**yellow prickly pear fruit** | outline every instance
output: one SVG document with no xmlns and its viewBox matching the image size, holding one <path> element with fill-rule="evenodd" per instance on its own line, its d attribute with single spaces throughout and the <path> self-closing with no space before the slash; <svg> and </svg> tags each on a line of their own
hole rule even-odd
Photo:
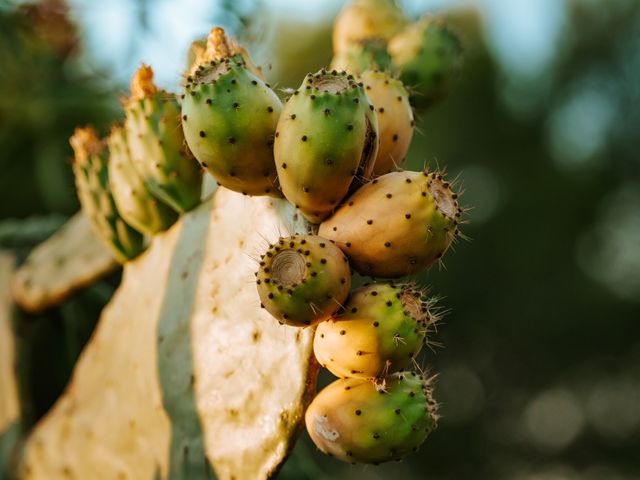
<svg viewBox="0 0 640 480">
<path fill-rule="evenodd" d="M 414 128 L 414 118 L 411 106 L 409 102 L 409 94 L 400 80 L 394 78 L 387 72 L 368 70 L 360 75 L 359 79 L 364 84 L 365 92 L 374 106 L 379 128 L 379 148 L 374 167 L 373 177 L 379 176 L 395 170 L 403 165 L 412 139 Z"/>
<path fill-rule="evenodd" d="M 412 372 L 401 372 L 382 379 L 378 384 L 365 379 L 348 378 L 335 381 L 319 393 L 308 408 L 305 417 L 306 427 L 315 445 L 323 452 L 344 461 L 375 464 L 392 460 L 397 460 L 420 446 L 437 425 L 437 406 L 432 397 L 429 381 Z"/>
<path fill-rule="evenodd" d="M 396 278 L 416 273 L 428 267 L 442 257 L 458 233 L 457 225 L 462 211 L 458 206 L 457 195 L 451 191 L 449 183 L 445 181 L 441 173 L 403 171 L 390 173 L 373 180 L 359 189 L 327 220 L 320 225 L 319 235 L 334 241 L 348 255 L 352 267 L 361 274 L 375 277 Z"/>
<path fill-rule="evenodd" d="M 333 32 L 333 42 L 334 52 L 338 53 L 347 49 L 350 44 L 365 39 L 378 38 L 387 41 L 405 26 L 405 19 L 403 13 L 394 0 L 354 0 L 343 8 L 336 19 Z"/>
<path fill-rule="evenodd" d="M 380 283 L 366 285 L 352 292 L 348 302 L 341 313 L 318 325 L 314 341 L 314 351 L 318 362 L 338 377 L 383 377 L 406 368 L 420 351 L 426 339 L 427 330 L 437 320 L 432 308 L 433 302 L 424 298 L 422 292 L 409 284 Z"/>
</svg>

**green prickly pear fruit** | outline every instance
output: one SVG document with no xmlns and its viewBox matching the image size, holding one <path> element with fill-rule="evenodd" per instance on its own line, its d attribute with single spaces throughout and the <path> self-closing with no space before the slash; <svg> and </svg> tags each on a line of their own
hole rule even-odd
<svg viewBox="0 0 640 480">
<path fill-rule="evenodd" d="M 281 196 L 277 182 L 277 175 L 274 160 L 273 146 L 275 130 L 282 107 L 281 101 L 269 86 L 248 70 L 240 54 L 218 61 L 213 60 L 200 66 L 193 75 L 188 77 L 182 107 L 182 123 L 187 144 L 204 169 L 210 173 L 219 184 L 231 190 L 251 195 Z"/>
<path fill-rule="evenodd" d="M 458 206 L 457 195 L 451 191 L 450 186 L 440 173 L 402 171 L 386 174 L 361 187 L 327 220 L 320 225 L 319 235 L 334 241 L 348 256 L 354 269 L 364 275 L 387 278 L 395 278 L 416 273 L 428 267 L 441 258 L 459 232 L 457 228 L 462 211 Z"/>
<path fill-rule="evenodd" d="M 383 283 L 366 285 L 352 292 L 348 302 L 344 307 L 343 312 L 318 325 L 314 341 L 314 351 L 318 362 L 338 377 L 383 377 L 406 368 L 420 351 L 425 340 L 428 328 L 435 323 L 436 318 L 431 308 L 434 303 L 423 297 L 422 293 L 411 284 L 399 285 Z"/>
<path fill-rule="evenodd" d="M 180 122 L 180 107 L 174 95 L 168 92 L 158 90 L 153 83 L 153 71 L 143 64 L 132 77 L 131 86 L 131 98 L 126 101 L 125 108 L 126 117 L 125 126 L 133 164 L 151 193 L 179 213 L 183 213 L 195 207 L 200 201 L 202 182 L 202 171 L 186 146 Z"/>
<path fill-rule="evenodd" d="M 178 214 L 168 206 L 152 196 L 133 165 L 127 141 L 125 129 L 116 126 L 111 132 L 107 141 L 109 152 L 109 186 L 116 206 L 120 214 L 125 221 L 141 233 L 148 235 L 153 235 L 170 227 L 178 219 Z"/>
<path fill-rule="evenodd" d="M 339 53 L 348 48 L 349 44 L 365 39 L 378 38 L 387 41 L 404 27 L 405 23 L 404 14 L 394 0 L 353 0 L 342 9 L 335 21 L 333 32 L 333 44 L 334 52 Z"/>
<path fill-rule="evenodd" d="M 74 153 L 73 168 L 77 191 L 83 212 L 88 218 L 93 230 L 114 255 L 119 262 L 123 263 L 136 256 L 144 249 L 142 235 L 127 224 L 120 215 L 109 190 L 108 161 L 107 153 L 104 143 L 100 140 L 92 127 L 77 128 L 70 140 Z"/>
<path fill-rule="evenodd" d="M 277 319 L 281 322 L 293 326 L 306 326 L 315 324 L 328 318 L 339 309 L 348 296 L 351 280 L 349 264 L 341 250 L 329 241 L 317 236 L 307 235 L 296 235 L 281 239 L 273 245 L 261 256 L 260 267 L 257 273 L 257 286 L 262 306 Z"/>
<path fill-rule="evenodd" d="M 393 61 L 394 66 L 399 69 L 403 83 L 417 93 L 411 97 L 415 105 L 426 106 L 440 99 L 446 94 L 452 79 L 459 71 L 462 65 L 462 48 L 459 38 L 441 21 L 425 16 L 417 22 L 409 25 L 389 41 L 388 49 Z"/>
<path fill-rule="evenodd" d="M 409 102 L 409 95 L 401 81 L 382 71 L 368 70 L 360 75 L 359 79 L 364 84 L 365 92 L 375 108 L 379 129 L 379 149 L 374 165 L 373 177 L 388 173 L 397 169 L 403 165 L 411 142 L 415 123 L 411 106 Z"/>
<path fill-rule="evenodd" d="M 398 459 L 417 449 L 437 426 L 437 406 L 432 397 L 430 382 L 411 372 L 400 372 L 385 378 L 378 385 L 366 379 L 346 378 L 333 382 L 319 393 L 308 408 L 305 417 L 306 427 L 315 445 L 323 452 L 344 461 L 375 464 Z"/>
<path fill-rule="evenodd" d="M 279 181 L 285 197 L 298 208 L 311 223 L 318 223 L 328 216 L 347 193 L 354 179 L 370 179 L 378 147 L 378 124 L 373 108 L 362 87 L 355 81 L 354 77 L 343 72 L 322 72 L 307 75 L 302 85 L 287 102 L 278 122 L 274 150 Z"/>
<path fill-rule="evenodd" d="M 337 52 L 332 61 L 331 68 L 340 71 L 344 70 L 354 75 L 358 75 L 362 72 L 369 69 L 387 70 L 392 67 L 391 58 L 386 48 L 386 41 L 379 39 L 368 39 L 348 44 L 343 51 Z"/>
</svg>

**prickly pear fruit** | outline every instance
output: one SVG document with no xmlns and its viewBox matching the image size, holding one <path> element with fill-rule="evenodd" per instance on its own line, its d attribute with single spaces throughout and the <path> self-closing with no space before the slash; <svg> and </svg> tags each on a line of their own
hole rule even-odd
<svg viewBox="0 0 640 480">
<path fill-rule="evenodd" d="M 281 196 L 277 184 L 273 150 L 274 134 L 282 106 L 281 101 L 269 86 L 249 71 L 240 54 L 221 61 L 215 61 L 202 65 L 192 76 L 188 77 L 182 107 L 182 121 L 185 137 L 189 147 L 204 169 L 214 176 L 218 183 L 229 189 L 249 195 Z"/>
<path fill-rule="evenodd" d="M 422 293 L 411 284 L 399 285 L 382 283 L 366 285 L 352 292 L 348 302 L 341 313 L 318 325 L 314 341 L 314 351 L 318 362 L 338 377 L 383 377 L 406 368 L 420 351 L 426 339 L 427 330 L 437 321 L 432 308 L 433 302 L 423 297 Z"/>
<path fill-rule="evenodd" d="M 400 372 L 385 378 L 382 384 L 376 384 L 366 379 L 346 378 L 333 382 L 318 394 L 307 410 L 305 418 L 306 427 L 314 443 L 323 452 L 346 462 L 377 463 L 399 459 L 420 446 L 437 425 L 437 406 L 432 397 L 429 381 L 411 372 Z"/>
<path fill-rule="evenodd" d="M 453 193 L 441 173 L 401 171 L 389 173 L 370 182 L 359 189 L 326 221 L 320 225 L 319 235 L 332 240 L 347 254 L 353 268 L 361 274 L 376 277 L 395 278 L 416 273 L 428 267 L 440 258 L 448 248 L 458 233 L 457 227 L 461 213 L 457 200 L 457 194 Z"/>
<path fill-rule="evenodd" d="M 83 212 L 87 216 L 96 235 L 101 239 L 114 255 L 119 262 L 123 263 L 139 254 L 143 249 L 143 238 L 141 234 L 129 226 L 119 214 L 109 189 L 108 170 L 108 159 L 106 149 L 93 128 L 86 127 L 76 129 L 70 140 L 74 153 L 73 168 L 78 196 Z"/>
<path fill-rule="evenodd" d="M 388 173 L 395 170 L 403 164 L 412 139 L 414 127 L 414 119 L 408 93 L 401 81 L 382 71 L 368 70 L 359 75 L 360 81 L 364 84 L 365 92 L 375 108 L 379 130 L 379 147 L 377 157 L 374 166 L 374 177 Z"/>
<path fill-rule="evenodd" d="M 335 22 L 333 33 L 333 48 L 336 53 L 344 51 L 350 44 L 364 39 L 377 38 L 387 41 L 405 26 L 405 19 L 403 13 L 394 0 L 353 0 L 342 9 Z"/>
<path fill-rule="evenodd" d="M 168 92 L 158 90 L 152 81 L 153 71 L 143 64 L 133 76 L 131 83 L 131 97 L 125 104 L 126 119 L 125 124 L 129 145 L 135 168 L 142 177 L 145 184 L 152 194 L 180 214 L 196 206 L 200 200 L 202 181 L 202 173 L 199 166 L 186 146 L 180 122 L 180 107 L 174 95 Z"/>
<path fill-rule="evenodd" d="M 148 235 L 153 235 L 171 226 L 178 218 L 178 214 L 168 206 L 151 195 L 140 176 L 133 165 L 124 129 L 120 127 L 114 127 L 111 132 L 108 139 L 109 159 L 109 186 L 116 206 L 120 214 L 125 221 L 141 233 Z"/>
<path fill-rule="evenodd" d="M 318 223 L 328 216 L 347 193 L 354 177 L 365 179 L 370 178 L 378 148 L 378 126 L 373 107 L 366 96 L 362 87 L 356 83 L 354 77 L 343 72 L 322 72 L 307 75 L 302 85 L 287 102 L 278 122 L 274 150 L 279 180 L 285 197 L 298 208 L 310 222 Z"/>
<path fill-rule="evenodd" d="M 409 25 L 389 41 L 388 49 L 394 64 L 401 71 L 401 79 L 405 85 L 415 90 L 416 94 L 411 98 L 415 105 L 426 106 L 443 97 L 447 91 L 454 75 L 458 73 L 462 64 L 462 48 L 459 38 L 441 21 L 425 16 L 417 22 Z"/>
<path fill-rule="evenodd" d="M 308 326 L 326 319 L 338 310 L 348 295 L 351 283 L 351 277 L 348 261 L 339 248 L 329 241 L 317 236 L 307 235 L 297 235 L 286 238 L 282 238 L 268 249 L 261 257 L 260 266 L 257 276 L 257 286 L 262 306 L 277 319 L 283 323 L 294 326 Z"/>
<path fill-rule="evenodd" d="M 357 75 L 366 70 L 371 69 L 386 70 L 392 68 L 391 58 L 386 48 L 386 41 L 379 39 L 368 39 L 348 44 L 343 51 L 337 52 L 332 61 L 331 68 L 340 71 L 344 70 L 354 75 Z"/>
</svg>

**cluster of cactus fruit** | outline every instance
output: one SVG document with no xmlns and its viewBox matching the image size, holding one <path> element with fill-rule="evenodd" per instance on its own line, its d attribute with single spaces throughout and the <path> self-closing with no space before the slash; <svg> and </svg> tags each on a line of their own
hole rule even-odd
<svg viewBox="0 0 640 480">
<path fill-rule="evenodd" d="M 151 236 L 170 227 L 178 216 L 200 203 L 202 170 L 212 175 L 220 186 L 244 194 L 287 198 L 309 222 L 309 234 L 280 238 L 260 255 L 256 280 L 261 306 L 286 326 L 316 328 L 314 350 L 318 363 L 340 378 L 319 393 L 306 412 L 306 426 L 319 450 L 345 461 L 375 463 L 396 459 L 417 448 L 436 426 L 437 416 L 429 379 L 409 370 L 438 318 L 434 302 L 412 283 L 393 281 L 420 272 L 437 263 L 458 235 L 462 210 L 442 171 L 401 171 L 415 129 L 413 107 L 423 107 L 441 97 L 460 65 L 461 49 L 457 38 L 441 21 L 428 17 L 409 24 L 393 0 L 355 0 L 342 10 L 334 28 L 334 59 L 330 67 L 306 76 L 299 88 L 289 91 L 283 103 L 242 49 L 219 28 L 212 29 L 205 47 L 197 47 L 180 96 L 156 89 L 151 69 L 143 65 L 133 76 L 124 124 L 113 128 L 107 140 L 102 142 L 91 128 L 78 129 L 71 140 L 75 153 L 74 169 L 79 199 L 96 232 L 122 262 L 136 256 L 144 248 L 143 235 Z M 385 279 L 352 290 L 352 270 L 363 276 Z"/>
</svg>

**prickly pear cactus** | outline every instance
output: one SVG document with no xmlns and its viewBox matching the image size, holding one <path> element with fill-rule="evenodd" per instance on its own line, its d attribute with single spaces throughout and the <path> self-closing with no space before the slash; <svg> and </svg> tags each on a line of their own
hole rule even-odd
<svg viewBox="0 0 640 480">
<path fill-rule="evenodd" d="M 20 407 L 17 382 L 15 372 L 15 343 L 11 323 L 13 306 L 9 287 L 14 268 L 14 259 L 10 254 L 0 251 L 0 477 L 4 478 L 6 468 L 12 455 L 13 447 L 18 438 Z"/>
<path fill-rule="evenodd" d="M 428 267 L 441 258 L 459 233 L 457 227 L 462 211 L 457 202 L 457 194 L 453 193 L 440 172 L 416 172 L 403 171 L 389 173 L 370 182 L 359 189 L 346 201 L 334 215 L 320 225 L 319 235 L 334 241 L 348 256 L 354 269 L 364 275 L 387 278 L 396 278 L 416 273 Z"/>
<path fill-rule="evenodd" d="M 319 324 L 315 334 L 314 353 L 320 364 L 339 377 L 383 377 L 406 368 L 416 357 L 426 340 L 426 334 L 436 321 L 433 305 L 414 285 L 372 284 L 357 289 L 352 293 L 341 314 Z"/>
<path fill-rule="evenodd" d="M 412 372 L 403 372 L 386 377 L 383 384 L 375 384 L 365 379 L 349 378 L 337 380 L 321 391 L 316 397 L 306 412 L 306 423 L 309 434 L 321 451 L 344 461 L 376 464 L 381 462 L 398 459 L 415 449 L 422 443 L 435 427 L 437 423 L 436 405 L 432 398 L 429 381 Z"/>
<path fill-rule="evenodd" d="M 168 228 L 177 220 L 177 213 L 161 201 L 152 196 L 133 165 L 125 131 L 120 126 L 112 129 L 108 139 L 109 159 L 109 185 L 117 208 L 120 214 L 127 223 L 140 232 L 150 236 Z"/>
<path fill-rule="evenodd" d="M 452 79 L 460 71 L 462 64 L 462 46 L 456 34 L 443 22 L 428 16 L 424 16 L 417 22 L 411 24 L 392 38 L 389 42 L 388 49 L 394 65 L 400 70 L 402 80 L 407 87 L 414 89 L 417 94 L 412 99 L 417 105 L 426 106 L 442 98 L 447 92 Z"/>
<path fill-rule="evenodd" d="M 125 124 L 129 145 L 135 168 L 141 175 L 145 184 L 154 196 L 161 200 L 179 213 L 183 213 L 195 207 L 200 202 L 202 182 L 202 171 L 186 146 L 180 120 L 180 107 L 176 98 L 172 93 L 158 90 L 153 81 L 153 71 L 143 64 L 132 77 L 131 86 L 131 97 L 125 104 L 126 119 Z"/>
<path fill-rule="evenodd" d="M 118 478 L 152 479 L 157 478 L 213 478 L 213 470 L 219 479 L 266 479 L 274 473 L 289 451 L 315 384 L 315 365 L 311 359 L 313 331 L 281 327 L 263 309 L 252 281 L 254 266 L 251 256 L 262 249 L 264 240 L 277 241 L 276 231 L 303 230 L 301 222 L 294 219 L 293 209 L 281 199 L 251 198 L 220 188 L 212 198 L 179 220 L 171 229 L 154 237 L 146 253 L 125 266 L 122 284 L 105 310 L 92 340 L 81 356 L 68 389 L 27 441 L 21 473 L 24 479 L 75 478 L 109 479 Z"/>
<path fill-rule="evenodd" d="M 338 16 L 334 25 L 333 36 L 333 46 L 336 53 L 346 50 L 351 43 L 373 38 L 379 38 L 386 41 L 403 28 L 405 21 L 404 14 L 394 0 L 355 0 L 346 5 Z"/>
<path fill-rule="evenodd" d="M 218 183 L 232 190 L 251 195 L 281 196 L 278 186 L 273 150 L 274 133 L 282 107 L 281 101 L 268 85 L 249 71 L 242 56 L 238 54 L 218 61 L 212 61 L 201 65 L 187 80 L 182 106 L 182 123 L 187 144 L 203 168 L 212 175 Z"/>
<path fill-rule="evenodd" d="M 328 216 L 347 193 L 354 179 L 369 179 L 372 173 L 378 149 L 378 124 L 373 108 L 362 88 L 351 75 L 341 72 L 323 70 L 315 74 L 309 74 L 287 102 L 278 122 L 274 150 L 278 174 L 284 196 L 298 208 L 310 222 L 318 223 Z"/>
<path fill-rule="evenodd" d="M 86 216 L 80 212 L 69 219 L 60 229 L 44 242 L 33 249 L 25 261 L 13 275 L 11 288 L 14 301 L 23 309 L 31 313 L 37 313 L 57 304 L 79 289 L 91 284 L 116 268 L 117 263 L 110 251 L 95 234 Z"/>
<path fill-rule="evenodd" d="M 359 80 L 364 84 L 365 92 L 374 106 L 379 128 L 379 149 L 374 165 L 373 177 L 383 175 L 403 166 L 412 139 L 415 122 L 413 113 L 409 100 L 409 94 L 400 80 L 396 79 L 387 72 L 376 70 L 366 70 L 359 76 Z"/>
<path fill-rule="evenodd" d="M 95 233 L 107 246 L 118 261 L 123 263 L 139 254 L 143 249 L 143 238 L 141 234 L 128 225 L 120 215 L 115 204 L 109 188 L 108 171 L 108 154 L 105 147 L 91 127 L 77 128 L 70 140 L 75 156 L 73 164 L 73 168 L 78 195 L 83 211 L 91 223 Z"/>
<path fill-rule="evenodd" d="M 263 306 L 272 315 L 285 324 L 297 326 L 308 326 L 326 319 L 338 310 L 349 294 L 351 283 L 350 269 L 347 259 L 339 248 L 327 240 L 317 236 L 299 235 L 278 239 L 260 258 L 260 268 L 257 275 L 258 292 Z"/>
</svg>

